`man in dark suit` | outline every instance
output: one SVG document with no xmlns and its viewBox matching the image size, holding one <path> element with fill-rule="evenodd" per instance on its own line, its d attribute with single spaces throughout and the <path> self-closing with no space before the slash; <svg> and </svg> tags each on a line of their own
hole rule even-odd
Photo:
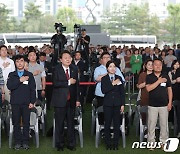
<svg viewBox="0 0 180 154">
<path fill-rule="evenodd" d="M 30 109 L 34 107 L 34 105 L 36 98 L 36 86 L 33 74 L 25 70 L 24 69 L 25 64 L 24 57 L 23 55 L 17 55 L 15 58 L 16 71 L 10 73 L 8 77 L 7 86 L 8 88 L 11 92 L 11 97 L 10 102 L 12 106 L 12 117 L 14 128 L 15 150 L 19 150 L 22 146 L 25 150 L 29 149 L 29 137 L 30 117 Z M 22 117 L 23 128 L 23 132 L 21 132 L 20 123 Z"/>
<path fill-rule="evenodd" d="M 76 51 L 75 56 L 74 54 L 74 59 L 73 63 L 78 67 L 78 77 L 80 82 L 86 82 L 88 81 L 88 77 L 84 75 L 84 71 L 85 73 L 88 69 L 87 65 L 85 63 L 81 58 L 81 53 L 80 51 Z M 80 93 L 80 102 L 83 109 L 84 99 L 84 98 L 86 94 L 86 86 L 82 85 L 81 87 L 80 85 L 80 91 L 79 89 Z"/>
<path fill-rule="evenodd" d="M 45 70 L 46 74 L 46 82 L 52 82 L 52 62 L 50 62 L 46 61 L 46 53 L 42 52 L 40 52 L 39 56 L 39 60 L 38 58 L 37 63 L 43 66 Z M 45 95 L 47 104 L 47 109 L 50 109 L 50 105 L 51 101 L 52 93 L 53 88 L 52 85 L 46 85 L 45 91 Z"/>
<path fill-rule="evenodd" d="M 71 55 L 69 51 L 63 51 L 60 55 L 60 61 L 61 63 L 56 66 L 55 67 L 53 73 L 53 87 L 52 104 L 53 108 L 54 106 L 55 114 L 55 141 L 56 147 L 58 151 L 63 151 L 64 149 L 64 124 L 65 118 L 67 121 L 67 138 L 68 142 L 67 144 L 67 148 L 74 151 L 75 150 L 75 144 L 74 123 L 74 113 L 75 107 L 80 105 L 79 98 L 79 87 L 78 74 L 78 70 L 76 66 L 72 64 L 71 65 L 72 59 Z"/>
</svg>

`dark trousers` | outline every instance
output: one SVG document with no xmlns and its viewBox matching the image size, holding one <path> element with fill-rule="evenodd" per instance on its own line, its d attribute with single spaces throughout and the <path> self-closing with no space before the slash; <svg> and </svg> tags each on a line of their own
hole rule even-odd
<svg viewBox="0 0 180 154">
<path fill-rule="evenodd" d="M 108 144 L 108 146 L 112 144 L 111 141 L 111 133 L 110 135 L 111 129 L 110 129 L 112 121 L 113 121 L 113 133 L 114 131 L 113 145 L 117 146 L 119 141 L 120 133 L 120 119 L 121 121 L 120 114 L 120 106 L 103 106 L 104 112 L 105 128 L 105 142 L 107 146 Z"/>
<path fill-rule="evenodd" d="M 12 120 L 14 127 L 14 136 L 15 144 L 29 144 L 29 136 L 30 120 L 30 112 L 29 105 L 12 105 Z M 20 127 L 21 121 L 21 117 L 22 119 L 22 123 L 23 131 L 21 131 L 21 125 Z"/>
<path fill-rule="evenodd" d="M 0 91 L 0 107 L 2 107 L 2 95 Z"/>
<path fill-rule="evenodd" d="M 40 101 L 44 100 L 43 99 L 42 94 L 41 96 L 42 90 L 37 90 L 37 96 Z"/>
<path fill-rule="evenodd" d="M 180 101 L 178 102 L 179 104 L 177 106 L 176 111 L 177 115 L 176 113 L 177 117 L 177 120 L 178 130 L 177 130 L 179 134 L 180 132 Z"/>
<path fill-rule="evenodd" d="M 84 98 L 86 95 L 86 86 L 81 86 L 79 87 L 80 95 L 80 100 L 81 106 L 83 109 L 84 105 Z"/>
<path fill-rule="evenodd" d="M 85 60 L 86 67 L 87 65 L 89 70 L 89 63 L 90 65 L 89 60 L 89 48 L 86 48 L 85 46 L 84 50 L 81 51 L 81 53 L 83 60 Z"/>
<path fill-rule="evenodd" d="M 46 97 L 47 109 L 50 109 L 51 100 L 52 96 L 53 86 L 49 85 L 51 86 L 46 86 L 46 96 L 45 94 Z"/>
<path fill-rule="evenodd" d="M 55 112 L 55 143 L 56 147 L 63 147 L 64 145 L 64 124 L 66 118 L 67 126 L 67 142 L 68 146 L 75 146 L 75 139 L 74 122 L 74 109 L 70 107 L 70 102 L 68 101 L 65 107 L 56 107 L 54 108 Z"/>
<path fill-rule="evenodd" d="M 103 106 L 103 101 L 104 97 L 96 96 L 97 102 L 97 107 L 102 106 Z"/>
</svg>

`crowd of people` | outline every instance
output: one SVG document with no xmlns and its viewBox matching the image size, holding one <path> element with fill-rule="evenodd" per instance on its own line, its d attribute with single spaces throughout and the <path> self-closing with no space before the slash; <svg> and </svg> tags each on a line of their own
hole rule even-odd
<svg viewBox="0 0 180 154">
<path fill-rule="evenodd" d="M 90 81 L 96 82 L 94 93 L 92 97 L 96 97 L 98 103 L 97 106 L 103 106 L 104 110 L 105 126 L 105 141 L 107 150 L 113 149 L 118 151 L 120 119 L 117 115 L 124 111 L 125 99 L 125 93 L 124 84 L 127 79 L 127 74 L 132 73 L 135 79 L 134 81 L 140 96 L 140 103 L 142 110 L 143 123 L 147 125 L 147 140 L 150 142 L 155 142 L 155 129 L 158 119 L 160 128 L 160 140 L 163 146 L 169 135 L 168 127 L 168 115 L 172 114 L 172 105 L 174 100 L 179 101 L 179 105 L 177 114 L 178 124 L 178 132 L 177 137 L 180 137 L 180 97 L 179 93 L 180 87 L 180 68 L 179 64 L 180 58 L 180 44 L 173 48 L 166 45 L 161 51 L 156 44 L 155 48 L 150 47 L 142 48 L 144 47 L 136 48 L 133 44 L 131 47 L 125 46 L 111 46 L 111 47 L 99 45 L 95 46 L 89 45 L 89 54 L 84 60 L 82 55 L 86 55 L 84 50 L 80 51 L 74 51 L 72 45 L 66 46 L 66 49 L 60 53 L 57 66 L 53 62 L 55 52 L 54 48 L 49 45 L 45 45 L 41 48 L 31 46 L 27 47 L 15 46 L 15 50 L 8 46 L 2 45 L 0 48 L 0 84 L 1 88 L 0 92 L 1 98 L 0 105 L 5 100 L 9 101 L 12 106 L 13 121 L 15 137 L 15 149 L 19 150 L 20 148 L 29 149 L 29 110 L 34 107 L 35 97 L 42 101 L 46 98 L 47 108 L 50 109 L 51 101 L 55 112 L 55 122 L 56 128 L 55 143 L 58 151 L 64 151 L 64 125 L 65 117 L 67 117 L 67 137 L 68 139 L 67 148 L 71 150 L 76 150 L 75 146 L 74 127 L 73 119 L 74 117 L 74 111 L 76 106 L 84 106 L 84 98 L 87 94 L 87 90 L 85 86 L 79 86 L 79 82 Z M 111 142 L 110 135 L 110 128 L 112 120 L 114 123 L 114 132 L 115 136 L 113 142 Z M 23 134 L 20 130 L 20 126 L 21 116 L 23 124 Z M 45 84 L 52 81 L 53 86 Z"/>
</svg>

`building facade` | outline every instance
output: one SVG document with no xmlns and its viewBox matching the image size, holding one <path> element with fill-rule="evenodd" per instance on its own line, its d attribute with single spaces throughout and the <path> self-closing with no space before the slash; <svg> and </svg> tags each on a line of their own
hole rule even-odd
<svg viewBox="0 0 180 154">
<path fill-rule="evenodd" d="M 7 9 L 11 10 L 9 16 L 14 17 L 20 19 L 24 16 L 23 12 L 24 12 L 28 3 L 31 2 L 38 6 L 40 6 L 40 11 L 44 14 L 48 14 L 55 15 L 57 12 L 59 8 L 66 7 L 70 7 L 76 11 L 78 18 L 82 19 L 85 23 L 91 22 L 92 20 L 95 24 L 101 21 L 101 17 L 103 13 L 106 9 L 110 9 L 115 5 L 123 6 L 125 10 L 127 6 L 131 4 L 140 5 L 145 3 L 149 3 L 149 8 L 150 14 L 155 14 L 162 20 L 168 17 L 168 15 L 167 6 L 171 3 L 173 4 L 180 3 L 180 0 L 0 0 L 0 4 L 1 3 L 7 6 Z"/>
</svg>

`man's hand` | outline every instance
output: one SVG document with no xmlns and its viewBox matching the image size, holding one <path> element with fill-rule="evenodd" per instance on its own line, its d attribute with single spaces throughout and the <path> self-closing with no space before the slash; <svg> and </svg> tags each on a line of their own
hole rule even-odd
<svg viewBox="0 0 180 154">
<path fill-rule="evenodd" d="M 2 94 L 2 102 L 4 102 L 5 98 L 5 94 L 3 92 Z"/>
<path fill-rule="evenodd" d="M 101 82 L 102 77 L 103 77 L 109 73 L 107 73 L 103 75 L 99 75 L 96 79 L 97 82 Z"/>
<path fill-rule="evenodd" d="M 82 106 L 81 105 L 79 101 L 76 101 L 76 107 Z"/>
<path fill-rule="evenodd" d="M 43 97 L 45 97 L 45 90 L 42 90 L 41 95 Z"/>
<path fill-rule="evenodd" d="M 9 62 L 4 62 L 3 65 L 4 68 L 8 67 L 10 64 Z"/>
<path fill-rule="evenodd" d="M 172 108 L 172 103 L 168 103 L 168 106 L 167 107 L 169 112 Z"/>
<path fill-rule="evenodd" d="M 161 78 L 158 78 L 159 85 L 161 83 L 163 83 L 167 82 L 167 79 L 165 78 L 159 77 Z"/>
<path fill-rule="evenodd" d="M 20 78 L 20 82 L 23 82 L 28 80 L 29 78 L 29 76 L 23 76 L 21 77 Z"/>
<path fill-rule="evenodd" d="M 29 105 L 29 109 L 32 109 L 34 106 L 34 104 L 30 103 Z"/>
<path fill-rule="evenodd" d="M 37 70 L 33 72 L 33 76 L 39 75 L 41 72 L 40 70 Z"/>
<path fill-rule="evenodd" d="M 118 84 L 120 81 L 121 80 L 117 79 L 113 81 L 112 84 L 113 86 Z"/>
<path fill-rule="evenodd" d="M 177 83 L 180 83 L 180 78 L 179 76 L 176 80 Z"/>
<path fill-rule="evenodd" d="M 124 112 L 124 105 L 122 105 L 120 109 L 121 112 Z"/>
<path fill-rule="evenodd" d="M 70 83 L 71 84 L 75 84 L 76 82 L 76 80 L 72 78 L 69 79 Z"/>
<path fill-rule="evenodd" d="M 139 61 L 139 59 L 136 59 L 135 62 L 138 63 Z"/>
</svg>

